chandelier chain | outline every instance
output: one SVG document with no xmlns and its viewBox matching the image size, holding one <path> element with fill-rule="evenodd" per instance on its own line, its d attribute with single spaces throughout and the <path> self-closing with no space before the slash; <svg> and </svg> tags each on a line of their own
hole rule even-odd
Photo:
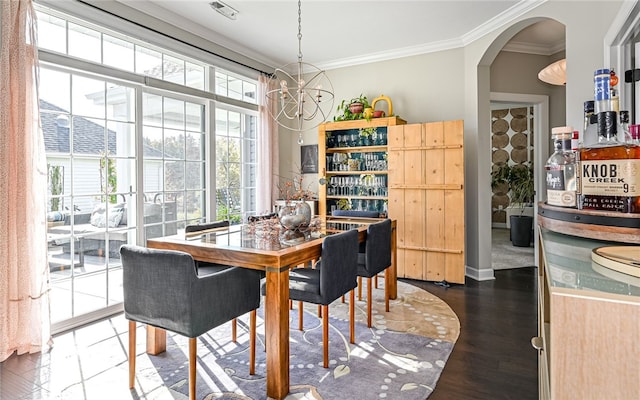
<svg viewBox="0 0 640 400">
<path fill-rule="evenodd" d="M 302 38 L 301 23 L 301 0 L 299 0 L 298 3 L 298 36 L 297 34 L 298 40 L 298 60 L 301 61 L 303 57 L 302 52 L 301 42 Z"/>
</svg>

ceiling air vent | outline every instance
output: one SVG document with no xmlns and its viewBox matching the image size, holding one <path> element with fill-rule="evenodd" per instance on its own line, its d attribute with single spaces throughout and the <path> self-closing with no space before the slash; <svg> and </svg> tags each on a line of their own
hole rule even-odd
<svg viewBox="0 0 640 400">
<path fill-rule="evenodd" d="M 228 18 L 234 20 L 236 19 L 239 12 L 235 9 L 228 5 L 220 1 L 215 1 L 210 3 L 209 3 L 212 8 L 219 13 Z"/>
</svg>

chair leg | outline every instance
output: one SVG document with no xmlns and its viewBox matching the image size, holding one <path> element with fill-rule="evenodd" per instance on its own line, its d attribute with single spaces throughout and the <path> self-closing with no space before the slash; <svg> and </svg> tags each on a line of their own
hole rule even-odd
<svg viewBox="0 0 640 400">
<path fill-rule="evenodd" d="M 388 267 L 385 271 L 385 285 L 384 290 L 385 294 L 385 311 L 388 312 L 390 311 L 389 304 L 389 288 L 388 290 L 389 285 L 387 283 L 389 271 Z"/>
<path fill-rule="evenodd" d="M 303 329 L 303 302 L 301 301 L 298 302 L 299 312 L 299 323 L 298 328 L 301 332 Z"/>
<path fill-rule="evenodd" d="M 135 375 L 136 353 L 136 322 L 130 320 L 129 323 L 129 388 L 133 389 L 135 385 Z"/>
<path fill-rule="evenodd" d="M 328 341 L 329 329 L 328 312 L 329 310 L 328 305 L 323 305 L 323 317 L 322 315 L 323 321 L 323 364 L 324 368 L 328 368 L 329 363 L 328 360 Z"/>
<path fill-rule="evenodd" d="M 350 291 L 350 303 L 349 307 L 350 317 L 350 342 L 355 345 L 355 322 L 354 324 L 355 318 L 355 289 L 354 289 Z"/>
<path fill-rule="evenodd" d="M 318 318 L 322 318 L 323 313 L 322 312 L 322 306 L 320 305 L 317 306 L 318 310 L 317 309 L 318 313 Z"/>
<path fill-rule="evenodd" d="M 374 278 L 374 288 L 378 289 L 378 275 L 375 275 Z"/>
<path fill-rule="evenodd" d="M 196 368 L 197 346 L 197 338 L 189 338 L 189 400 L 196 400 Z"/>
<path fill-rule="evenodd" d="M 372 324 L 372 315 L 371 317 L 372 311 L 372 278 L 367 278 L 367 319 L 368 327 L 371 328 Z"/>
<path fill-rule="evenodd" d="M 232 340 L 234 343 L 237 342 L 237 319 L 234 318 L 231 322 L 232 332 Z"/>
<path fill-rule="evenodd" d="M 358 300 L 361 301 L 362 301 L 362 277 L 358 277 Z"/>
<path fill-rule="evenodd" d="M 290 298 L 289 302 L 289 306 L 290 310 L 293 310 L 293 302 Z"/>
<path fill-rule="evenodd" d="M 253 309 L 250 313 L 250 371 L 250 375 L 255 375 L 255 370 L 256 336 L 256 322 L 257 310 Z"/>
<path fill-rule="evenodd" d="M 341 299 L 342 303 L 345 303 L 345 295 L 342 295 Z"/>
</svg>

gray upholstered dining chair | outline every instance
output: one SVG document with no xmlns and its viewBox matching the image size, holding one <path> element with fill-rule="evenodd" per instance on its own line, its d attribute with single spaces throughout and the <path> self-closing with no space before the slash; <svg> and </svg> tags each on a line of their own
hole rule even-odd
<svg viewBox="0 0 640 400">
<path fill-rule="evenodd" d="M 323 332 L 323 366 L 328 369 L 328 322 L 329 304 L 350 291 L 350 342 L 355 343 L 354 309 L 356 281 L 358 246 L 358 230 L 350 230 L 333 235 L 327 236 L 323 241 L 320 260 L 316 264 L 316 268 L 296 268 L 290 272 L 289 297 L 294 301 L 314 303 L 322 306 Z M 303 307 L 300 303 L 300 321 L 302 321 Z"/>
<path fill-rule="evenodd" d="M 150 249 L 132 245 L 123 245 L 120 250 L 123 269 L 124 308 L 125 316 L 129 321 L 129 384 L 132 389 L 135 385 L 136 333 L 136 321 L 180 334 L 189 337 L 189 399 L 195 399 L 196 357 L 197 342 L 196 338 L 210 330 L 228 321 L 250 312 L 250 373 L 254 374 L 255 352 L 256 309 L 260 306 L 260 278 L 256 271 L 236 267 L 203 276 L 198 276 L 193 258 L 187 253 L 175 251 Z"/>
<path fill-rule="evenodd" d="M 217 221 L 186 225 L 185 230 L 185 235 L 192 234 L 197 235 L 198 232 L 203 232 L 221 228 L 228 228 L 231 223 L 227 220 L 219 220 Z M 195 260 L 194 259 L 199 277 L 202 276 L 223 271 L 229 268 L 235 268 L 232 266 L 206 262 Z M 232 341 L 237 343 L 237 319 L 235 318 L 231 320 L 232 336 Z"/>
<path fill-rule="evenodd" d="M 372 278 L 386 269 L 391 266 L 391 236 L 392 226 L 390 218 L 383 221 L 371 224 L 367 228 L 367 233 L 364 252 L 358 253 L 358 265 L 357 274 L 359 278 L 363 277 L 367 278 L 367 321 L 368 327 L 372 327 Z M 385 286 L 385 299 L 386 311 L 389 311 L 389 292 L 386 284 Z"/>
</svg>

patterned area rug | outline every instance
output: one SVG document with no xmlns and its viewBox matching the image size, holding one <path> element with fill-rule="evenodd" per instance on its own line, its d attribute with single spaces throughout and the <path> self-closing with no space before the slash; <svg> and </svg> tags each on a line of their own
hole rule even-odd
<svg viewBox="0 0 640 400">
<path fill-rule="evenodd" d="M 440 299 L 423 290 L 402 282 L 398 282 L 398 299 L 391 301 L 389 313 L 384 312 L 383 278 L 378 289 L 374 289 L 374 327 L 366 328 L 366 295 L 363 289 L 363 301 L 356 301 L 356 345 L 349 343 L 348 302 L 344 304 L 339 300 L 330 306 L 330 336 L 329 351 L 330 365 L 328 369 L 322 367 L 322 322 L 317 317 L 317 306 L 305 304 L 304 331 L 298 331 L 297 303 L 290 313 L 290 393 L 287 399 L 347 399 L 352 398 L 425 399 L 432 393 L 459 334 L 459 321 L 454 312 Z M 198 354 L 197 399 L 266 399 L 264 325 L 260 309 L 258 316 L 258 337 L 256 375 L 248 375 L 248 316 L 240 319 L 238 326 L 238 343 L 231 342 L 230 324 L 226 324 L 202 336 L 198 342 Z M 149 362 L 142 361 L 139 355 L 137 377 L 141 386 L 145 386 L 145 380 L 157 381 L 158 375 L 174 399 L 187 398 L 188 344 L 185 337 L 169 333 L 167 340 L 167 352 L 157 356 L 148 356 Z"/>
</svg>

